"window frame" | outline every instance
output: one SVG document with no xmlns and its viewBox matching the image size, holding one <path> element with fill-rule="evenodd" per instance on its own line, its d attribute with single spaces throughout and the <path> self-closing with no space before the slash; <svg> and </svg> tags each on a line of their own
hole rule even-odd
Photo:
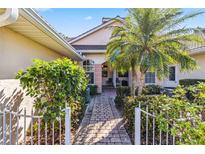
<svg viewBox="0 0 205 154">
<path fill-rule="evenodd" d="M 145 84 L 156 84 L 156 73 L 155 72 L 147 71 L 145 74 L 145 82 L 144 80 Z M 154 82 L 146 82 L 146 74 L 148 73 L 153 73 L 154 75 Z M 150 81 L 152 81 L 151 77 L 149 77 Z"/>
<path fill-rule="evenodd" d="M 90 83 L 91 80 L 89 79 L 90 80 L 88 84 L 89 85 L 94 85 L 95 83 L 95 65 L 93 64 L 95 64 L 93 60 L 87 59 L 84 61 L 83 62 L 83 68 L 85 71 L 87 76 L 87 73 L 93 73 L 93 83 Z"/>
<path fill-rule="evenodd" d="M 170 81 L 176 81 L 176 66 L 169 66 L 169 73 L 168 80 Z M 170 76 L 170 71 L 172 73 L 170 70 L 170 68 L 174 68 L 174 80 L 171 79 Z"/>
<path fill-rule="evenodd" d="M 102 65 L 102 77 L 107 78 L 108 76 L 108 66 L 106 65 Z M 104 76 L 104 74 L 106 71 L 106 76 Z"/>
</svg>

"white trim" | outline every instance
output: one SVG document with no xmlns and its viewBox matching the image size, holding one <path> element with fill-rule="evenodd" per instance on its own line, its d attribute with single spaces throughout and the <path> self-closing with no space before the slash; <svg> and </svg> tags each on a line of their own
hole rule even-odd
<svg viewBox="0 0 205 154">
<path fill-rule="evenodd" d="M 65 145 L 70 145 L 71 143 L 71 108 L 70 107 L 66 107 L 65 112 Z"/>
<path fill-rule="evenodd" d="M 96 27 L 91 30 L 84 33 L 85 34 L 80 35 L 73 39 L 69 41 L 69 43 L 73 43 L 91 34 L 105 27 L 106 26 L 107 26 L 117 21 L 113 20 L 114 18 L 112 20 L 111 18 L 111 20 L 100 25 Z M 119 21 L 124 21 L 119 17 L 118 17 L 116 18 L 115 19 L 121 20 Z"/>
<path fill-rule="evenodd" d="M 194 48 L 189 50 L 189 54 L 192 55 L 198 54 L 205 53 L 205 47 L 201 47 L 197 48 Z"/>
<path fill-rule="evenodd" d="M 91 53 L 93 54 L 96 53 L 106 53 L 106 50 L 76 50 L 80 53 L 89 53 L 87 54 Z"/>
<path fill-rule="evenodd" d="M 177 65 L 169 65 L 169 67 L 175 66 L 175 81 L 170 81 L 169 78 L 169 74 L 168 77 L 163 80 L 162 81 L 161 85 L 164 87 L 176 87 L 178 85 L 179 81 L 179 75 L 178 77 L 179 73 L 178 75 L 179 71 L 178 68 L 179 70 L 179 65 L 175 64 Z"/>
<path fill-rule="evenodd" d="M 5 12 L 6 13 L 1 14 L 0 17 L 0 27 L 2 27 L 10 24 L 15 23 L 19 15 L 18 9 L 16 8 L 7 8 Z"/>
<path fill-rule="evenodd" d="M 174 73 L 175 77 L 175 80 L 170 80 L 170 72 L 169 70 L 168 81 L 171 82 L 176 82 L 177 81 L 176 78 L 176 65 L 171 65 L 170 64 L 169 69 L 172 67 L 174 67 L 175 71 L 175 75 Z"/>
<path fill-rule="evenodd" d="M 95 62 L 94 61 L 90 59 L 87 59 L 82 62 L 89 60 L 87 61 L 93 61 L 93 64 L 91 65 L 86 65 L 88 64 L 84 65 L 84 63 L 82 66 L 85 71 L 85 73 L 93 73 L 93 83 L 87 83 L 91 85 L 97 84 L 95 82 Z M 92 66 L 93 68 L 93 70 L 89 71 L 87 70 L 87 66 Z M 84 68 L 85 66 L 85 70 Z"/>
<path fill-rule="evenodd" d="M 135 132 L 135 145 L 141 145 L 141 111 L 140 107 L 136 108 L 135 109 L 135 126 L 134 124 L 135 128 L 134 126 Z"/>
<path fill-rule="evenodd" d="M 65 48 L 69 50 L 74 57 L 75 60 L 83 60 L 83 57 L 75 51 L 75 49 L 62 37 L 47 23 L 32 9 L 28 8 L 23 8 L 21 9 L 20 10 L 20 14 L 27 19 L 37 26 L 38 28 L 44 32 L 54 40 L 58 43 Z"/>
</svg>

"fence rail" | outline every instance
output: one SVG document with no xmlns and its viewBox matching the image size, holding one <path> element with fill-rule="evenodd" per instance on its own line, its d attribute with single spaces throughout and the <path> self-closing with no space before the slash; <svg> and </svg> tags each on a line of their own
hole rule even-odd
<svg viewBox="0 0 205 154">
<path fill-rule="evenodd" d="M 166 145 L 175 144 L 175 136 L 171 136 L 168 132 L 168 131 L 164 134 L 163 134 L 161 129 L 156 126 L 156 116 L 154 112 L 153 113 L 149 113 L 149 111 L 148 106 L 145 106 L 145 110 L 142 109 L 140 105 L 137 107 L 135 109 L 135 145 L 156 145 L 160 145 L 164 144 Z M 143 134 L 141 127 L 142 129 L 143 124 L 145 125 L 144 128 L 145 132 Z M 169 125 L 167 125 L 167 130 L 169 129 Z M 173 139 L 170 141 L 171 137 Z M 158 132 L 157 134 L 156 136 L 156 132 Z M 143 117 L 145 118 L 142 118 Z"/>
<path fill-rule="evenodd" d="M 16 112 L 9 110 L 5 108 L 3 111 L 0 111 L 0 123 L 1 121 L 2 125 L 0 128 L 0 134 L 2 134 L 1 144 L 5 145 L 8 144 L 29 144 L 33 145 L 34 143 L 33 138 L 34 140 L 34 121 L 37 125 L 37 144 L 39 145 L 44 143 L 41 142 L 42 138 L 42 133 L 41 125 L 43 121 L 43 117 L 42 116 L 34 115 L 33 109 L 30 114 L 27 113 L 26 108 L 23 109 L 23 113 L 20 113 L 18 109 Z M 65 120 L 64 125 L 65 123 L 64 130 L 64 144 L 68 145 L 71 144 L 71 138 L 70 134 L 71 132 L 71 109 L 68 107 L 62 110 L 65 112 Z M 52 140 L 51 144 L 55 144 L 55 139 L 57 138 L 55 135 L 55 130 L 56 126 L 55 123 L 57 123 L 58 127 L 57 125 L 59 135 L 58 140 L 58 144 L 62 144 L 62 120 L 63 119 L 59 118 L 56 120 L 51 122 L 52 136 Z M 46 145 L 48 144 L 48 130 L 49 130 L 48 126 L 49 122 L 45 122 L 44 134 L 43 138 L 45 146 Z M 21 129 L 21 133 L 22 135 L 19 134 L 20 128 L 20 122 L 19 121 L 21 117 L 23 122 L 21 124 L 23 128 Z M 28 129 L 27 127 L 27 122 L 29 121 L 26 119 L 30 117 Z M 27 135 L 30 139 L 30 142 L 26 139 Z M 16 118 L 16 121 L 14 125 L 13 119 Z M 28 130 L 31 132 L 28 136 Z M 12 140 L 15 139 L 15 141 Z"/>
</svg>

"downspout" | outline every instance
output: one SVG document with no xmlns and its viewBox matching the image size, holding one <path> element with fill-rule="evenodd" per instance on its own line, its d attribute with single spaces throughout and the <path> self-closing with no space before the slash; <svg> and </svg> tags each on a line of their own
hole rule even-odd
<svg viewBox="0 0 205 154">
<path fill-rule="evenodd" d="M 19 14 L 18 8 L 7 8 L 5 12 L 6 13 L 0 14 L 0 27 L 2 27 L 13 23 L 16 22 L 17 18 L 18 18 Z"/>
</svg>

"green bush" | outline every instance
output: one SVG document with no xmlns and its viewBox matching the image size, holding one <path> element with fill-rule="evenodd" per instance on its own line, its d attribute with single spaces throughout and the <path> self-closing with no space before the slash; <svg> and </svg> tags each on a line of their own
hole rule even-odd
<svg viewBox="0 0 205 154">
<path fill-rule="evenodd" d="M 120 86 L 116 88 L 116 92 L 117 96 L 129 96 L 130 94 L 130 88 L 125 86 Z"/>
<path fill-rule="evenodd" d="M 160 89 L 162 88 L 158 85 L 146 85 L 143 89 L 142 93 L 145 95 L 149 95 L 160 94 Z"/>
<path fill-rule="evenodd" d="M 135 97 L 129 96 L 126 98 L 125 99 L 124 114 L 123 114 L 126 121 L 126 128 L 131 138 L 131 140 L 134 140 L 134 126 L 135 108 L 140 106 L 139 105 L 140 103 L 141 108 L 145 110 L 144 106 L 148 105 L 150 107 L 149 112 L 156 111 L 159 111 L 160 109 L 158 110 L 158 106 L 160 105 L 160 102 L 164 102 L 164 99 L 167 98 L 165 95 L 158 95 L 154 96 L 148 95 L 140 95 Z M 144 126 L 145 126 L 144 120 L 142 120 L 143 124 L 142 125 L 142 134 L 144 134 L 145 130 Z M 143 115 L 145 114 L 142 114 L 142 118 L 144 119 Z"/>
<path fill-rule="evenodd" d="M 195 94 L 199 91 L 197 90 L 196 89 L 197 85 L 204 85 L 199 83 L 205 83 L 205 80 L 201 79 L 183 79 L 179 81 L 179 84 L 184 87 L 185 90 L 186 88 L 186 97 L 191 101 L 192 101 L 197 97 L 199 97 Z"/>
<path fill-rule="evenodd" d="M 125 86 L 120 86 L 116 88 L 116 95 L 115 100 L 114 100 L 116 105 L 118 108 L 122 108 L 123 110 L 124 104 L 124 98 L 130 95 L 130 88 Z"/>
<path fill-rule="evenodd" d="M 88 86 L 90 89 L 90 95 L 93 96 L 97 94 L 97 85 L 88 85 Z"/>
<path fill-rule="evenodd" d="M 140 105 L 142 110 L 146 110 L 146 106 L 149 106 L 148 112 L 152 114 L 154 113 L 156 117 L 156 136 L 160 137 L 159 136 L 159 128 L 165 133 L 167 132 L 172 135 L 176 137 L 176 144 L 200 144 L 205 143 L 205 134 L 203 134 L 205 127 L 204 123 L 205 117 L 205 110 L 204 106 L 205 102 L 205 84 L 202 83 L 195 86 L 190 87 L 194 91 L 193 95 L 196 98 L 190 101 L 186 96 L 187 89 L 179 86 L 175 89 L 173 93 L 173 97 L 169 97 L 165 95 L 156 95 L 154 96 L 142 95 L 135 97 L 127 97 L 125 101 L 124 114 L 125 119 L 127 123 L 126 122 L 126 127 L 132 139 L 134 139 L 134 109 Z M 146 141 L 145 140 L 145 114 L 142 113 L 141 117 L 142 125 L 142 142 Z M 149 132 L 152 132 L 152 121 L 149 117 Z M 201 122 L 200 114 L 203 117 Z M 170 127 L 167 130 L 167 124 Z M 149 142 L 152 143 L 151 139 Z M 181 141 L 178 139 L 181 138 Z"/>
<path fill-rule="evenodd" d="M 201 82 L 205 82 L 205 79 L 181 79 L 180 81 L 179 79 L 179 84 L 183 86 L 187 86 L 199 84 Z"/>
<path fill-rule="evenodd" d="M 204 105 L 205 103 L 205 83 L 200 83 L 194 86 L 185 87 L 186 89 L 186 96 L 189 100 L 191 102 L 197 104 Z"/>
<path fill-rule="evenodd" d="M 62 58 L 64 59 L 59 59 L 49 62 L 37 59 L 33 60 L 33 65 L 29 67 L 24 71 L 20 70 L 15 78 L 20 79 L 20 83 L 22 87 L 26 90 L 26 94 L 34 98 L 34 106 L 38 113 L 38 114 L 42 115 L 45 121 L 50 121 L 54 120 L 59 117 L 64 118 L 65 111 L 60 110 L 65 108 L 65 106 L 71 106 L 72 126 L 74 128 L 76 128 L 84 111 L 85 105 L 84 93 L 88 82 L 86 78 L 86 75 L 83 69 L 76 63 L 66 58 Z"/>
<path fill-rule="evenodd" d="M 130 96 L 130 87 L 122 86 L 120 86 L 116 88 L 116 93 L 115 102 L 116 106 L 123 109 L 124 105 L 124 98 L 128 96 Z M 151 95 L 160 94 L 160 86 L 156 85 L 148 85 L 144 87 L 142 93 L 142 94 L 147 95 Z M 137 90 L 136 91 L 137 93 Z"/>
<path fill-rule="evenodd" d="M 85 96 L 84 94 L 86 104 L 88 104 L 89 103 L 91 98 L 89 86 L 88 88 L 87 86 L 86 91 Z"/>
</svg>

